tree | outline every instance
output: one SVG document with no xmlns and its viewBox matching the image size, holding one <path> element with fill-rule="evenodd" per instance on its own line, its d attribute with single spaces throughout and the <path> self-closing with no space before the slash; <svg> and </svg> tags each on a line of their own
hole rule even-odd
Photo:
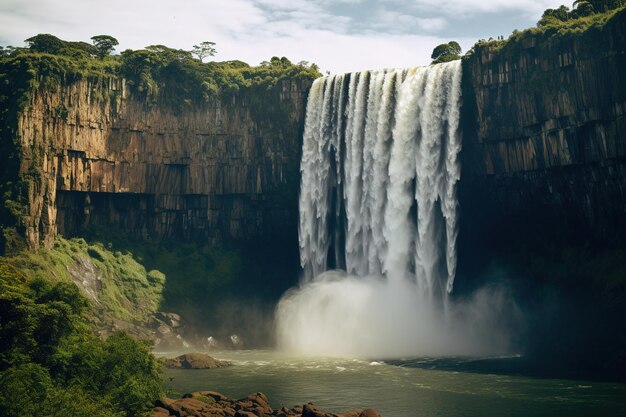
<svg viewBox="0 0 626 417">
<path fill-rule="evenodd" d="M 156 45 L 150 45 L 145 48 L 147 50 L 155 53 L 164 64 L 168 63 L 174 60 L 178 60 L 182 61 L 187 60 L 192 58 L 192 54 L 191 52 L 179 49 L 175 49 L 162 45 L 158 44 Z"/>
<path fill-rule="evenodd" d="M 595 13 L 593 5 L 588 1 L 578 1 L 574 2 L 575 8 L 571 13 L 572 17 L 575 18 L 584 17 L 589 16 Z"/>
<path fill-rule="evenodd" d="M 626 3 L 626 0 L 577 0 L 573 2 L 575 6 L 581 3 L 589 3 L 593 8 L 596 13 L 600 13 L 615 9 L 620 7 Z"/>
<path fill-rule="evenodd" d="M 25 40 L 28 45 L 29 49 L 35 52 L 47 53 L 52 54 L 57 54 L 66 46 L 66 42 L 60 39 L 53 35 L 49 34 L 39 34 Z"/>
<path fill-rule="evenodd" d="M 451 41 L 445 44 L 441 44 L 435 47 L 431 55 L 432 60 L 433 58 L 432 64 L 447 62 L 458 59 L 460 59 L 460 55 L 462 51 L 461 46 L 455 41 Z"/>
<path fill-rule="evenodd" d="M 76 42 L 67 42 L 68 47 L 72 49 L 79 50 L 85 53 L 90 57 L 95 56 L 93 55 L 98 55 L 98 49 L 93 45 L 86 42 L 80 41 Z"/>
<path fill-rule="evenodd" d="M 200 61 L 202 61 L 206 58 L 210 56 L 214 56 L 217 52 L 215 48 L 215 42 L 205 41 L 193 46 L 192 54 L 197 56 Z"/>
<path fill-rule="evenodd" d="M 556 9 L 546 9 L 543 14 L 541 18 L 537 24 L 539 26 L 546 26 L 555 24 L 559 24 L 568 20 L 571 18 L 570 11 L 568 7 L 562 5 Z"/>
<path fill-rule="evenodd" d="M 107 56 L 111 54 L 119 43 L 117 39 L 109 35 L 97 35 L 90 38 L 98 51 L 98 55 L 100 59 L 104 59 Z"/>
</svg>

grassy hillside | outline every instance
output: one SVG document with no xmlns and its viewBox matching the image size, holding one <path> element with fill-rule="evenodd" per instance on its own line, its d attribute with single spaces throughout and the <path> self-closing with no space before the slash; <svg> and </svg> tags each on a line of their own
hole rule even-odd
<svg viewBox="0 0 626 417">
<path fill-rule="evenodd" d="M 75 417 L 83 416 L 106 417 L 138 416 L 146 415 L 154 401 L 162 395 L 162 384 L 159 364 L 150 352 L 148 343 L 139 342 L 122 332 L 113 333 L 105 340 L 98 338 L 88 324 L 88 303 L 74 284 L 61 280 L 54 280 L 26 275 L 4 259 L 0 259 L 0 415 L 8 417 L 54 416 Z"/>
</svg>

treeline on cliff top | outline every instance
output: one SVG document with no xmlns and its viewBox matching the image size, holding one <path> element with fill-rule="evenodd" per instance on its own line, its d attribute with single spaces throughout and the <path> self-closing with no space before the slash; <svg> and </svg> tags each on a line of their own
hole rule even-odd
<svg viewBox="0 0 626 417">
<path fill-rule="evenodd" d="M 191 50 L 174 49 L 163 45 L 152 45 L 139 50 L 126 49 L 116 56 L 111 54 L 118 43 L 116 39 L 108 35 L 98 35 L 91 38 L 93 44 L 81 41 L 67 41 L 50 34 L 40 34 L 25 40 L 27 47 L 0 46 L 0 76 L 13 76 L 17 73 L 26 74 L 38 79 L 78 79 L 86 77 L 105 78 L 113 76 L 125 78 L 135 93 L 142 93 L 150 97 L 176 94 L 187 99 L 204 99 L 248 89 L 271 89 L 284 79 L 315 79 L 321 75 L 318 66 L 304 61 L 295 64 L 285 57 L 274 57 L 254 67 L 242 61 L 202 62 L 206 57 L 215 55 L 216 51 L 212 42 L 202 42 Z"/>
<path fill-rule="evenodd" d="M 481 47 L 487 46 L 498 49 L 509 44 L 516 44 L 529 37 L 537 37 L 541 39 L 546 39 L 563 36 L 570 36 L 580 34 L 590 29 L 601 29 L 617 14 L 623 11 L 626 7 L 626 0 L 574 0 L 572 9 L 564 5 L 554 9 L 546 9 L 535 27 L 522 30 L 514 30 L 507 40 L 503 36 L 496 40 L 492 38 L 487 40 L 481 39 L 475 45 Z"/>
</svg>

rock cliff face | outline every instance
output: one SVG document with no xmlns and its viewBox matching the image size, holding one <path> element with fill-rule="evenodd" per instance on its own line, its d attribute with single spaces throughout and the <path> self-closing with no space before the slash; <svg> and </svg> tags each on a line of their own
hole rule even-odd
<svg viewBox="0 0 626 417">
<path fill-rule="evenodd" d="M 177 109 L 132 95 L 122 79 L 109 79 L 104 83 L 85 80 L 36 89 L 18 119 L 14 136 L 20 138 L 21 172 L 37 171 L 28 187 L 26 212 L 21 221 L 30 245 L 49 243 L 56 234 L 77 235 L 88 225 L 116 225 L 139 236 L 217 242 L 252 238 L 268 233 L 290 234 L 293 239 L 296 231 L 299 156 L 306 95 L 311 83 L 287 80 L 270 91 L 241 93 L 228 98 Z M 504 47 L 479 46 L 464 60 L 462 177 L 460 186 L 462 238 L 474 235 L 492 242 L 549 234 L 618 239 L 626 230 L 626 78 L 626 14 L 624 10 L 602 28 L 592 28 L 584 32 L 550 36 L 538 34 L 507 43 Z"/>
<path fill-rule="evenodd" d="M 19 116 L 16 135 L 21 145 L 21 172 L 27 172 L 35 167 L 37 174 L 29 186 L 27 213 L 22 219 L 29 244 L 34 247 L 41 242 L 47 245 L 57 233 L 68 235 L 78 234 L 89 225 L 114 225 L 138 236 L 216 242 L 256 238 L 266 233 L 294 233 L 297 213 L 297 196 L 300 143 L 306 95 L 311 83 L 304 81 L 282 81 L 274 89 L 258 94 L 247 92 L 205 103 L 192 103 L 182 110 L 133 96 L 122 79 L 109 79 L 105 83 L 86 80 L 61 84 L 57 89 L 39 88 L 33 91 L 29 102 Z"/>
<path fill-rule="evenodd" d="M 461 238 L 470 253 L 472 246 L 496 247 L 504 242 L 522 242 L 531 244 L 538 239 L 622 240 L 626 229 L 626 68 L 626 11 L 622 11 L 602 28 L 592 28 L 582 33 L 549 36 L 538 34 L 508 43 L 503 47 L 478 47 L 464 61 L 464 133 L 462 157 L 463 171 L 460 188 L 461 208 L 463 212 Z"/>
</svg>

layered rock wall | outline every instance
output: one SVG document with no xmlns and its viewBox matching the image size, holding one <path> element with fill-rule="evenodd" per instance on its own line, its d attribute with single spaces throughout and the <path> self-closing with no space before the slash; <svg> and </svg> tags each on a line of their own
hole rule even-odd
<svg viewBox="0 0 626 417">
<path fill-rule="evenodd" d="M 271 90 L 258 93 L 250 91 L 204 103 L 189 103 L 183 109 L 133 96 L 123 79 L 109 79 L 104 82 L 85 80 L 62 84 L 57 89 L 39 88 L 33 91 L 29 103 L 19 116 L 16 133 L 21 143 L 21 172 L 37 169 L 36 180 L 29 185 L 27 213 L 23 221 L 30 246 L 49 242 L 58 233 L 73 235 L 92 225 L 120 227 L 131 233 L 148 238 L 166 238 L 197 239 L 213 242 L 254 238 L 266 232 L 275 233 L 290 226 L 295 230 L 300 142 L 306 96 L 311 82 L 299 80 L 282 81 Z"/>
<path fill-rule="evenodd" d="M 180 109 L 132 95 L 122 79 L 109 79 L 105 83 L 86 80 L 35 89 L 25 109 L 19 113 L 15 136 L 20 140 L 21 172 L 31 172 L 27 209 L 22 221 L 31 246 L 48 241 L 57 233 L 78 234 L 89 225 L 115 225 L 143 237 L 215 240 L 243 239 L 281 230 L 296 234 L 298 170 L 305 100 L 311 82 L 283 81 L 271 91 L 250 91 L 205 103 L 191 103 Z M 626 14 L 624 10 L 604 26 L 577 33 L 549 36 L 537 34 L 509 42 L 503 47 L 479 46 L 464 60 L 462 176 L 460 194 L 465 235 L 495 233 L 519 236 L 556 220 L 562 230 L 580 230 L 585 237 L 607 238 L 626 231 Z"/>
<path fill-rule="evenodd" d="M 622 11 L 603 27 L 593 27 L 584 32 L 549 36 L 540 33 L 507 43 L 504 47 L 491 46 L 477 47 L 464 61 L 464 136 L 462 156 L 461 203 L 465 239 L 486 239 L 484 235 L 501 237 L 490 241 L 547 239 L 554 234 L 569 238 L 620 240 L 626 230 L 626 11 Z"/>
</svg>

